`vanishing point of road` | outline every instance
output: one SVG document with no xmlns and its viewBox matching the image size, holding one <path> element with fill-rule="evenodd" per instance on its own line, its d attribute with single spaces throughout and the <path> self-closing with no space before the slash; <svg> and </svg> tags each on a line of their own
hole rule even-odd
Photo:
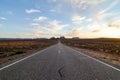
<svg viewBox="0 0 120 80">
<path fill-rule="evenodd" d="M 18 60 L 7 65 L 1 67 L 0 70 L 0 80 L 120 80 L 120 69 L 114 67 L 97 59 L 93 58 L 89 56 L 74 50 L 69 47 L 66 46 L 60 43 L 57 44 L 52 46 L 48 48 L 33 54 L 24 58 Z"/>
</svg>

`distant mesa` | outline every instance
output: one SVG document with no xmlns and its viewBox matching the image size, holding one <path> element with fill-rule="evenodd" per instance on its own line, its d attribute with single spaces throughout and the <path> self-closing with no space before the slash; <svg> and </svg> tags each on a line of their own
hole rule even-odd
<svg viewBox="0 0 120 80">
<path fill-rule="evenodd" d="M 78 37 L 66 38 L 64 36 L 60 36 L 60 38 L 51 37 L 50 39 L 54 40 L 57 39 L 63 40 L 68 39 L 77 40 L 81 39 Z"/>
<path fill-rule="evenodd" d="M 49 38 L 52 39 L 52 40 L 57 38 L 54 37 Z"/>
<path fill-rule="evenodd" d="M 72 39 L 75 40 L 79 40 L 81 38 L 77 37 L 73 37 Z"/>
<path fill-rule="evenodd" d="M 54 40 L 58 39 L 60 38 L 52 37 L 49 39 Z"/>
<path fill-rule="evenodd" d="M 67 39 L 63 36 L 61 36 L 60 39 L 62 40 Z"/>
<path fill-rule="evenodd" d="M 52 37 L 49 39 L 55 40 L 56 39 L 61 39 L 62 40 L 67 39 L 63 36 L 59 37 L 61 38 Z"/>
</svg>

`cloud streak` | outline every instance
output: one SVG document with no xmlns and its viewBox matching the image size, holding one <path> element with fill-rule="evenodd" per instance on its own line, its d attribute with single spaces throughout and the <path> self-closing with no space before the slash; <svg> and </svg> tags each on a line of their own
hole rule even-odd
<svg viewBox="0 0 120 80">
<path fill-rule="evenodd" d="M 86 17 L 82 17 L 78 15 L 73 15 L 72 17 L 72 21 L 74 24 L 78 24 L 82 23 L 83 19 L 84 21 Z"/>
<path fill-rule="evenodd" d="M 48 18 L 44 16 L 40 16 L 32 20 L 35 21 L 39 22 L 40 20 L 40 22 L 43 21 L 47 20 Z"/>
<path fill-rule="evenodd" d="M 8 19 L 4 17 L 0 17 L 0 20 L 3 21 L 7 20 Z"/>
<path fill-rule="evenodd" d="M 61 22 L 56 20 L 52 20 L 54 21 L 51 21 L 43 25 L 41 25 L 38 23 L 32 23 L 32 26 L 35 30 L 34 34 L 40 37 L 44 36 L 45 37 L 50 37 L 54 36 L 58 37 L 60 34 L 59 35 L 60 30 L 61 30 L 68 26 L 68 24 L 61 24 Z"/>
<path fill-rule="evenodd" d="M 77 10 L 81 10 L 79 11 L 84 10 L 88 9 L 93 8 L 106 1 L 107 0 L 73 0 L 68 0 L 68 3 L 70 1 L 71 5 L 72 5 L 73 9 Z"/>
<path fill-rule="evenodd" d="M 34 13 L 40 13 L 41 11 L 37 9 L 26 9 L 25 12 L 29 14 Z"/>
</svg>

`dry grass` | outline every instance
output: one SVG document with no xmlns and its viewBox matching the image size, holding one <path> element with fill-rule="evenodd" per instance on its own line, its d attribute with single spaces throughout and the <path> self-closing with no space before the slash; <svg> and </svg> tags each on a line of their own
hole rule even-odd
<svg viewBox="0 0 120 80">
<path fill-rule="evenodd" d="M 116 55 L 109 54 L 104 52 L 96 51 L 91 50 L 87 49 L 75 48 L 77 50 L 86 54 L 91 55 L 94 57 L 100 58 L 104 60 L 112 63 L 116 65 L 119 65 L 120 67 L 120 56 Z"/>
<path fill-rule="evenodd" d="M 69 39 L 71 40 L 63 40 L 62 42 L 67 45 L 80 48 L 94 50 L 95 51 L 99 51 L 113 54 L 117 54 L 120 55 L 120 39 L 87 39 L 73 40 Z"/>
<path fill-rule="evenodd" d="M 20 57 L 17 55 L 23 55 L 21 56 L 28 54 L 28 53 L 32 53 L 32 52 L 40 50 L 50 46 L 57 43 L 57 40 L 8 40 L 10 41 L 6 40 L 8 41 L 0 41 L 0 63 L 2 63 L 12 59 L 16 57 L 16 58 Z"/>
<path fill-rule="evenodd" d="M 114 64 L 120 65 L 120 39 L 84 39 L 76 40 L 69 39 L 65 40 L 62 40 L 62 44 L 63 43 L 69 46 L 73 47 L 81 52 L 86 53 L 91 55 L 105 60 L 113 63 Z"/>
</svg>

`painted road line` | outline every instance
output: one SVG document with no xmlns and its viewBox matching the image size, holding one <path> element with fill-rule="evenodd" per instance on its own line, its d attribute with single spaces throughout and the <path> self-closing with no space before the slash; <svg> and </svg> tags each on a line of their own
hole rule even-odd
<svg viewBox="0 0 120 80">
<path fill-rule="evenodd" d="M 117 68 L 104 62 L 97 59 L 85 54 L 78 51 L 67 46 L 69 48 L 76 52 L 81 54 L 82 55 L 92 59 L 100 63 L 112 68 L 113 69 L 114 69 L 120 72 L 120 69 Z"/>
<path fill-rule="evenodd" d="M 14 62 L 1 68 L 0 68 L 0 71 L 11 66 L 18 63 L 24 60 L 25 60 L 40 53 L 39 54 L 43 52 L 49 48 L 50 48 L 49 46 L 48 48 L 45 49 L 38 52 L 32 54 L 24 58 Z M 51 47 L 53 47 L 51 46 Z M 53 45 L 54 46 L 54 45 Z"/>
</svg>

